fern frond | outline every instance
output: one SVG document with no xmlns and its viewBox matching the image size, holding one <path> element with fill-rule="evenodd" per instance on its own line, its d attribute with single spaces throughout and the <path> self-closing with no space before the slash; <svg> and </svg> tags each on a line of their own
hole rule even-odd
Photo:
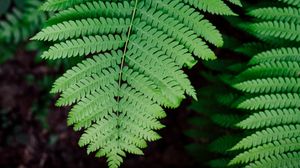
<svg viewBox="0 0 300 168">
<path fill-rule="evenodd" d="M 283 77 L 295 77 L 295 78 L 299 77 L 300 67 L 300 63 L 296 61 L 276 61 L 274 62 L 267 62 L 256 65 L 247 69 L 240 74 L 238 75 L 237 79 L 238 81 L 256 79 L 260 78 Z"/>
<path fill-rule="evenodd" d="M 248 15 L 264 20 L 276 20 L 280 21 L 289 22 L 293 23 L 298 24 L 300 23 L 300 10 L 297 8 L 288 7 L 284 8 L 273 7 L 269 7 L 267 8 L 260 8 L 252 10 L 248 13 Z"/>
<path fill-rule="evenodd" d="M 171 38 L 164 34 L 164 32 L 154 28 L 149 27 L 144 21 L 143 23 L 136 25 L 135 29 L 137 30 L 137 35 L 147 37 L 148 40 L 159 48 L 175 61 L 178 66 L 186 66 L 189 68 L 193 67 L 197 62 L 192 55 L 186 48 L 185 50 L 185 46 L 177 42 L 175 38 Z"/>
<path fill-rule="evenodd" d="M 106 87 L 111 84 L 114 83 L 118 76 L 119 69 L 117 68 L 115 69 L 110 69 L 104 70 L 101 72 L 97 72 L 97 74 L 92 74 L 92 75 L 82 79 L 76 83 L 75 84 L 73 80 L 73 83 L 68 89 L 64 91 L 60 98 L 57 102 L 57 105 L 62 106 L 70 105 L 83 98 L 90 94 L 92 92 L 104 88 L 102 87 Z"/>
<path fill-rule="evenodd" d="M 285 3 L 291 5 L 295 6 L 300 7 L 300 3 L 299 0 L 277 0 L 277 1 Z"/>
<path fill-rule="evenodd" d="M 249 62 L 250 65 L 255 65 L 261 63 L 267 62 L 282 61 L 294 61 L 299 62 L 300 48 L 280 48 L 278 49 L 274 49 L 262 52 L 254 56 Z"/>
<path fill-rule="evenodd" d="M 299 137 L 300 133 L 300 125 L 286 125 L 282 126 L 275 127 L 269 128 L 267 128 L 263 130 L 255 132 L 255 133 L 244 138 L 235 145 L 232 149 L 233 150 L 243 149 L 247 149 L 263 145 L 264 144 L 288 138 L 295 138 Z"/>
<path fill-rule="evenodd" d="M 300 110 L 296 108 L 290 108 L 288 109 L 283 109 L 267 110 L 255 113 L 251 115 L 247 118 L 238 123 L 237 126 L 244 129 L 256 129 L 281 125 L 298 124 L 300 124 Z"/>
<path fill-rule="evenodd" d="M 148 141 L 158 140 L 160 136 L 154 131 L 164 126 L 157 120 L 166 116 L 161 107 L 176 108 L 187 95 L 196 99 L 196 93 L 187 76 L 181 68 L 185 66 L 189 68 L 193 67 L 197 62 L 196 57 L 205 60 L 211 60 L 216 58 L 215 54 L 209 47 L 208 43 L 218 47 L 223 45 L 223 40 L 221 34 L 212 23 L 205 18 L 201 11 L 206 11 L 213 14 L 234 15 L 230 8 L 221 0 L 205 1 L 183 0 L 154 0 L 150 1 L 142 0 L 117 1 L 79 0 L 48 0 L 40 9 L 56 12 L 47 23 L 45 28 L 31 39 L 53 42 L 53 44 L 41 57 L 48 59 L 60 59 L 74 57 L 89 57 L 68 71 L 54 83 L 52 93 L 62 92 L 57 105 L 74 105 L 69 114 L 68 124 L 73 125 L 75 130 L 81 130 L 85 131 L 80 140 L 80 146 L 87 146 L 89 152 L 97 152 L 97 156 L 107 156 L 109 167 L 119 167 L 126 153 L 143 154 L 142 149 L 146 147 Z M 240 1 L 231 1 L 236 4 Z"/>
<path fill-rule="evenodd" d="M 88 145 L 88 153 L 96 151 L 100 148 L 102 149 L 96 154 L 102 156 L 104 155 L 108 157 L 108 161 L 110 166 L 115 164 L 118 165 L 122 162 L 116 155 L 117 154 L 124 151 L 135 154 L 144 154 L 140 149 L 145 147 L 145 141 L 152 141 L 156 140 L 160 138 L 160 136 L 152 130 L 154 129 L 152 122 L 160 117 L 154 116 L 154 113 L 162 113 L 158 111 L 155 111 L 160 109 L 150 106 L 156 106 L 152 102 L 145 99 L 138 98 L 137 94 L 139 94 L 134 90 L 123 84 L 122 89 L 122 95 L 123 99 L 118 103 L 118 106 L 112 107 L 118 109 L 111 109 L 111 111 L 118 110 L 126 112 L 126 114 L 117 115 L 113 113 L 108 115 L 109 116 L 99 118 L 97 123 L 91 127 L 87 128 L 86 132 L 82 136 L 79 142 L 80 146 Z M 147 111 L 151 108 L 151 112 Z M 114 128 L 119 127 L 118 130 Z M 148 110 L 144 109 L 147 108 Z"/>
<path fill-rule="evenodd" d="M 95 35 L 99 33 L 104 34 L 109 34 L 114 33 L 121 34 L 126 32 L 130 23 L 130 19 L 124 19 L 120 18 L 120 19 L 115 18 L 109 19 L 111 18 L 103 18 L 93 19 L 89 18 L 87 19 L 63 22 L 52 26 L 50 26 L 44 29 L 33 38 L 31 39 L 36 40 L 54 41 L 66 39 L 77 38 L 82 36 L 86 36 Z"/>
<path fill-rule="evenodd" d="M 237 105 L 237 108 L 243 109 L 254 110 L 273 109 L 282 108 L 299 108 L 300 106 L 300 98 L 299 94 L 293 93 L 289 93 L 285 94 L 271 94 L 263 95 L 247 99 L 243 101 Z"/>
<path fill-rule="evenodd" d="M 50 26 L 67 21 L 73 20 L 79 20 L 87 18 L 100 18 L 98 17 L 122 18 L 129 17 L 132 13 L 132 8 L 129 3 L 128 1 L 119 2 L 97 1 L 92 1 L 90 2 L 82 3 L 74 6 L 74 7 L 64 10 L 60 11 L 57 13 L 46 22 L 48 26 Z"/>
<path fill-rule="evenodd" d="M 299 151 L 300 149 L 300 138 L 290 138 L 292 139 L 287 139 L 271 142 L 273 143 L 264 144 L 264 145 L 253 148 L 238 155 L 233 159 L 230 161 L 229 165 L 241 164 L 248 163 L 261 160 L 272 156 L 272 155 L 276 155 L 283 154 L 288 152 Z"/>
<path fill-rule="evenodd" d="M 159 29 L 161 29 L 167 34 L 171 37 L 172 37 L 180 41 L 189 51 L 189 52 L 193 53 L 200 58 L 204 59 L 205 60 L 211 60 L 216 58 L 216 57 L 212 50 L 208 48 L 206 44 L 202 39 L 197 37 L 190 29 L 176 20 L 172 18 L 168 18 L 167 15 L 159 11 L 158 12 L 154 12 L 154 10 L 149 10 L 146 8 L 142 8 L 139 10 L 141 15 L 140 16 L 141 18 L 145 18 L 145 22 L 148 24 L 151 24 Z"/>
<path fill-rule="evenodd" d="M 117 57 L 113 57 L 112 54 L 107 53 L 103 54 L 100 54 L 87 59 L 78 64 L 71 69 L 66 72 L 63 76 L 56 80 L 51 91 L 51 93 L 63 92 L 67 90 L 73 83 L 76 83 L 82 79 L 93 74 L 95 74 L 111 66 L 121 62 L 121 52 L 117 52 L 115 55 L 119 54 L 119 56 Z"/>
<path fill-rule="evenodd" d="M 300 78 L 285 78 L 279 77 L 277 78 L 267 78 L 251 80 L 242 82 L 234 85 L 235 88 L 244 92 L 253 93 L 289 93 L 287 92 L 295 93 L 299 93 L 300 91 Z"/>
<path fill-rule="evenodd" d="M 116 107 L 117 106 L 117 102 L 113 98 L 114 95 L 116 95 L 116 92 L 112 90 L 109 90 L 109 87 L 102 87 L 102 89 L 99 89 L 88 95 L 84 98 L 79 101 L 71 110 L 68 117 L 68 125 L 75 124 L 75 125 L 74 129 L 79 130 L 82 128 L 86 128 L 90 127 L 93 122 L 98 120 L 101 118 L 105 117 L 113 112 L 112 109 Z M 116 83 L 112 84 L 114 86 L 115 84 Z M 101 107 L 101 109 L 98 108 Z"/>
<path fill-rule="evenodd" d="M 6 14 L 4 19 L 0 21 L 0 40 L 1 42 L 10 43 L 15 43 L 15 44 L 28 39 L 29 38 L 36 32 L 45 21 L 47 16 L 37 9 L 41 4 L 41 0 L 33 0 L 31 1 L 26 1 L 24 4 L 24 9 L 13 8 L 11 13 Z"/>
<path fill-rule="evenodd" d="M 216 30 L 216 27 L 211 24 L 208 20 L 204 19 L 203 20 L 204 16 L 200 14 L 193 9 L 188 7 L 188 5 L 186 5 L 180 0 L 153 0 L 151 5 L 156 6 L 157 6 L 158 11 L 159 9 L 167 11 L 169 15 L 171 15 L 185 24 L 189 26 L 189 28 L 193 30 L 198 35 L 202 37 L 209 42 L 219 47 L 223 46 L 223 40 L 220 33 Z"/>
<path fill-rule="evenodd" d="M 142 75 L 135 71 L 131 69 L 126 69 L 125 67 L 123 74 L 124 81 L 125 80 L 127 80 L 129 84 L 137 89 L 138 89 L 146 96 L 159 104 L 167 105 L 165 106 L 169 107 L 176 106 L 173 104 L 176 104 L 179 100 L 174 97 L 170 97 L 167 95 L 163 95 L 159 92 L 157 91 L 157 87 L 156 83 L 152 81 L 144 75 Z"/>
<path fill-rule="evenodd" d="M 261 168 L 265 167 L 280 168 L 284 167 L 289 168 L 291 168 L 300 167 L 300 163 L 299 160 L 300 156 L 300 152 L 292 152 L 290 153 L 283 154 L 277 155 L 273 155 L 275 156 L 268 157 L 262 160 L 251 163 L 245 166 L 245 168 Z"/>
<path fill-rule="evenodd" d="M 228 91 L 237 96 L 232 102 L 232 97 L 222 98 L 221 99 L 228 100 L 225 106 L 218 96 L 217 101 L 213 100 L 217 106 L 228 107 L 234 114 L 242 116 L 231 128 L 241 128 L 244 134 L 243 136 L 226 154 L 231 160 L 228 165 L 222 167 L 246 167 L 250 168 L 257 167 L 264 168 L 299 167 L 300 155 L 299 157 L 300 145 L 300 122 L 299 118 L 300 112 L 300 99 L 299 95 L 300 89 L 300 66 L 299 41 L 300 33 L 299 0 L 277 0 L 277 2 L 267 0 L 267 1 L 255 3 L 245 1 L 247 14 L 250 18 L 247 23 L 240 19 L 235 24 L 241 29 L 258 39 L 239 47 L 234 46 L 236 52 L 241 53 L 251 58 L 247 65 L 241 68 L 236 68 L 237 76 L 232 72 L 226 72 L 224 69 L 230 68 L 230 66 L 224 67 L 222 72 L 226 75 L 218 75 L 222 82 L 218 87 L 223 88 L 223 90 L 233 87 L 235 89 Z M 239 135 L 237 130 L 225 134 L 229 134 L 232 136 Z M 221 139 L 220 144 L 228 144 L 229 142 Z M 215 119 L 217 122 L 225 120 L 222 117 Z M 240 113 L 247 112 L 246 117 Z M 210 111 L 219 109 L 216 107 Z M 219 145 L 222 150 L 223 145 Z"/>
<path fill-rule="evenodd" d="M 268 39 L 268 37 L 277 38 L 285 40 L 287 40 L 299 42 L 300 40 L 300 34 L 299 29 L 300 31 L 300 26 L 299 24 L 283 22 L 281 21 L 266 21 L 264 22 L 249 24 L 247 29 L 252 33 L 263 40 L 264 40 L 264 38 Z"/>
<path fill-rule="evenodd" d="M 123 34 L 122 36 L 109 34 L 107 37 L 107 35 L 99 36 L 100 35 L 83 37 L 78 39 L 74 39 L 68 40 L 64 42 L 58 43 L 53 46 L 50 47 L 49 50 L 43 53 L 42 57 L 46 59 L 57 59 L 73 57 L 80 56 L 85 54 L 86 55 L 102 52 L 114 49 L 115 50 L 120 49 L 125 43 L 126 38 Z"/>
</svg>

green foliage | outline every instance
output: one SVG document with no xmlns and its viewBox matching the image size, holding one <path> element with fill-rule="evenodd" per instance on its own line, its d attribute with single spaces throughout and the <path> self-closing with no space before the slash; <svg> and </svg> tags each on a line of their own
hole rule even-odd
<svg viewBox="0 0 300 168">
<path fill-rule="evenodd" d="M 178 107 L 183 99 L 188 95 L 196 99 L 196 94 L 187 76 L 183 71 L 182 67 L 192 68 L 197 61 L 195 57 L 205 60 L 211 60 L 216 58 L 215 54 L 209 47 L 207 42 L 218 47 L 223 45 L 222 37 L 218 30 L 204 16 L 200 11 L 223 15 L 235 15 L 222 0 L 199 1 L 195 0 L 155 0 L 151 1 L 141 0 L 116 1 L 78 0 L 49 0 L 40 7 L 45 11 L 52 11 L 56 13 L 48 21 L 46 27 L 32 39 L 47 41 L 55 43 L 41 57 L 52 60 L 74 57 L 89 57 L 68 71 L 54 83 L 52 93 L 62 92 L 62 94 L 56 105 L 74 105 L 69 114 L 68 125 L 74 125 L 74 130 L 85 130 L 79 142 L 79 146 L 87 146 L 88 153 L 95 152 L 97 157 L 106 156 L 110 168 L 119 167 L 125 157 L 126 152 L 139 155 L 143 154 L 142 149 L 147 146 L 147 141 L 154 141 L 161 137 L 154 131 L 164 127 L 158 120 L 166 116 L 162 107 L 173 108 Z M 239 1 L 230 1 L 235 4 L 241 5 Z"/>
<path fill-rule="evenodd" d="M 229 58 L 223 59 L 225 58 L 204 63 L 207 68 L 207 70 L 201 74 L 206 79 L 210 81 L 207 86 L 199 90 L 197 97 L 198 97 L 198 101 L 193 103 L 190 109 L 198 111 L 206 121 L 205 125 L 198 126 L 196 130 L 201 133 L 200 137 L 191 136 L 199 145 L 208 146 L 207 149 L 200 152 L 210 152 L 215 154 L 201 160 L 211 167 L 218 168 L 223 168 L 227 166 L 230 160 L 236 153 L 230 150 L 238 142 L 239 142 L 242 136 L 233 134 L 233 136 L 227 133 L 231 131 L 237 131 L 237 125 L 243 118 L 243 116 L 239 115 L 240 111 L 234 108 L 231 104 L 239 97 L 239 93 L 230 86 L 229 82 L 240 70 L 240 61 Z M 206 142 L 198 141 L 202 139 L 208 139 L 207 141 L 212 143 L 208 144 Z M 225 42 L 225 44 L 233 41 L 230 40 Z M 191 123 L 195 126 L 197 124 Z"/>
<path fill-rule="evenodd" d="M 243 129 L 262 129 L 262 128 L 275 126 L 282 125 L 296 124 L 300 122 L 300 112 L 298 108 L 290 108 L 286 109 L 281 109 L 267 110 L 261 111 L 254 113 L 250 116 L 243 120 L 238 123 L 237 126 Z"/>
<path fill-rule="evenodd" d="M 209 117 L 216 126 L 226 128 L 225 135 L 221 134 L 209 147 L 218 156 L 208 163 L 212 167 L 217 167 L 278 168 L 284 167 L 289 168 L 299 167 L 300 159 L 299 153 L 300 149 L 300 126 L 299 114 L 300 102 L 299 91 L 300 76 L 299 61 L 300 56 L 299 49 L 299 34 L 300 30 L 299 19 L 299 0 L 278 0 L 279 4 L 272 1 L 268 1 L 261 3 L 249 2 L 247 12 L 251 19 L 246 22 L 242 20 L 238 21 L 238 27 L 258 39 L 257 41 L 244 44 L 240 48 L 233 47 L 232 50 L 245 55 L 250 59 L 247 64 L 243 64 L 244 60 L 240 60 L 240 64 L 245 66 L 239 69 L 233 67 L 239 67 L 238 64 L 223 64 L 220 69 L 220 64 L 207 68 L 214 74 L 214 77 L 206 75 L 212 83 L 210 87 L 214 91 L 210 91 L 218 98 L 209 99 L 214 106 L 208 106 L 210 110 L 203 110 L 209 104 L 201 103 L 197 103 L 202 114 L 218 117 Z M 200 95 L 198 97 L 199 101 L 207 102 L 207 97 Z M 233 68 L 238 71 L 228 71 Z M 229 137 L 233 137 L 238 139 L 232 139 Z M 274 6 L 270 6 L 273 2 Z"/>
<path fill-rule="evenodd" d="M 277 0 L 277 1 L 285 3 L 293 6 L 300 7 L 300 3 L 299 0 Z"/>
<path fill-rule="evenodd" d="M 276 155 L 273 155 L 260 161 L 257 161 L 246 166 L 246 168 L 253 168 L 270 167 L 274 167 L 278 168 L 283 167 L 299 167 L 300 165 L 299 159 L 300 157 L 300 153 L 298 152 L 293 152 L 289 153 Z"/>
<path fill-rule="evenodd" d="M 41 5 L 41 1 L 39 0 L 26 0 L 23 7 L 22 8 L 14 7 L 12 8 L 11 12 L 6 13 L 4 17 L 5 19 L 0 22 L 0 41 L 8 43 L 12 42 L 15 43 L 26 40 L 30 37 L 39 29 L 41 24 L 43 23 L 46 18 L 45 14 L 44 14 L 36 9 Z"/>
<path fill-rule="evenodd" d="M 278 155 L 300 150 L 300 138 L 291 138 L 289 139 L 281 139 L 277 141 L 273 141 L 270 143 L 265 143 L 257 147 L 252 148 L 238 155 L 233 159 L 230 161 L 229 165 L 234 164 L 247 164 L 257 160 L 260 161 L 265 159 L 274 155 Z"/>
<path fill-rule="evenodd" d="M 286 125 L 282 126 L 274 127 L 264 129 L 260 131 L 258 131 L 251 135 L 243 139 L 235 145 L 232 149 L 236 150 L 239 149 L 247 149 L 259 146 L 263 144 L 279 140 L 279 139 L 294 138 L 298 137 L 300 133 L 299 134 L 300 128 L 299 130 L 300 126 L 298 125 Z"/>
<path fill-rule="evenodd" d="M 40 29 L 42 24 L 46 21 L 46 15 L 42 12 L 38 10 L 39 6 L 42 4 L 42 0 L 27 0 L 23 1 L 15 0 L 6 0 L 0 2 L 0 49 L 1 56 L 0 59 L 0 63 L 4 62 L 11 57 L 17 48 L 19 44 L 27 41 L 30 37 L 34 35 L 38 29 Z"/>
<path fill-rule="evenodd" d="M 269 7 L 265 8 L 260 8 L 252 10 L 247 14 L 253 17 L 256 17 L 257 19 L 273 21 L 275 20 L 285 22 L 297 23 L 297 25 L 300 21 L 300 9 L 299 9 L 295 7 L 285 7 L 281 8 L 275 7 Z"/>
<path fill-rule="evenodd" d="M 273 47 L 257 53 L 253 57 L 249 62 L 247 69 L 235 78 L 236 83 L 231 86 L 245 94 L 235 103 L 236 108 L 248 111 L 250 115 L 236 125 L 243 129 L 254 129 L 249 133 L 230 150 L 238 150 L 239 153 L 230 161 L 230 165 L 250 167 L 299 167 L 298 163 L 300 159 L 298 155 L 300 142 L 299 124 L 298 120 L 300 99 L 299 94 L 299 45 L 298 41 L 300 29 L 299 24 L 299 10 L 292 5 L 298 5 L 300 1 L 281 1 L 291 5 L 281 5 L 274 7 L 262 7 L 250 9 L 248 14 L 253 17 L 254 22 L 244 23 L 240 26 L 250 33 Z M 295 47 L 285 47 L 290 44 Z M 287 161 L 282 161 L 284 157 Z"/>
<path fill-rule="evenodd" d="M 266 51 L 259 53 L 252 58 L 249 63 L 251 65 L 255 65 L 259 64 L 263 62 L 267 62 L 282 61 L 286 62 L 289 61 L 293 62 L 294 61 L 299 62 L 299 57 L 298 57 L 300 53 L 300 48 L 280 48 L 278 49 L 274 49 Z"/>
</svg>

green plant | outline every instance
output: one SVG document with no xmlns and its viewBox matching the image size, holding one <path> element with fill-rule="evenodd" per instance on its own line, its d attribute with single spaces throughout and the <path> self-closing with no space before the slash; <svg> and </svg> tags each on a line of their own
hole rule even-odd
<svg viewBox="0 0 300 168">
<path fill-rule="evenodd" d="M 60 59 L 74 57 L 88 57 L 76 66 L 69 70 L 54 83 L 52 93 L 63 92 L 57 103 L 58 106 L 75 104 L 69 113 L 68 124 L 73 125 L 75 130 L 86 130 L 79 142 L 80 146 L 88 146 L 88 153 L 97 151 L 96 156 L 107 156 L 109 167 L 118 167 L 127 153 L 143 154 L 141 149 L 146 147 L 146 142 L 156 140 L 161 137 L 154 131 L 164 126 L 157 120 L 166 116 L 162 107 L 175 108 L 179 106 L 181 101 L 185 98 L 185 94 L 196 98 L 195 92 L 186 74 L 181 69 L 185 67 L 192 68 L 196 63 L 194 56 L 204 60 L 216 59 L 215 53 L 207 46 L 206 41 L 218 47 L 223 45 L 222 36 L 216 28 L 202 15 L 200 11 L 224 15 L 235 15 L 222 0 L 199 1 L 195 0 L 131 0 L 125 1 L 69 0 L 65 1 L 57 0 L 48 0 L 41 8 L 46 11 L 58 12 L 49 19 L 45 28 L 32 39 L 50 41 L 55 43 L 41 56 L 46 59 Z M 230 0 L 234 4 L 241 5 L 238 0 Z"/>
<path fill-rule="evenodd" d="M 299 94 L 299 58 L 300 54 L 299 45 L 300 30 L 299 19 L 299 9 L 300 1 L 281 1 L 290 5 L 281 4 L 273 7 L 267 6 L 265 7 L 251 8 L 248 13 L 251 16 L 256 19 L 252 22 L 243 24 L 240 26 L 266 43 L 270 48 L 253 56 L 248 65 L 247 69 L 237 76 L 237 82 L 232 86 L 246 95 L 237 102 L 236 108 L 243 110 L 249 111 L 250 115 L 236 125 L 243 130 L 251 130 L 250 133 L 233 147 L 232 150 L 240 150 L 240 154 L 231 160 L 230 165 L 241 164 L 247 167 L 262 167 L 267 165 L 270 167 L 300 167 L 300 158 L 298 154 L 300 143 L 299 122 L 298 118 L 300 117 L 299 108 L 300 101 Z"/>
<path fill-rule="evenodd" d="M 193 102 L 189 109 L 195 111 L 200 116 L 196 118 L 192 117 L 189 121 L 191 128 L 185 132 L 186 134 L 193 139 L 193 142 L 187 146 L 188 151 L 199 161 L 200 166 L 207 166 L 215 168 L 222 168 L 227 167 L 228 163 L 237 153 L 233 151 L 228 151 L 238 142 L 239 142 L 242 136 L 235 125 L 243 119 L 242 112 L 236 109 L 232 105 L 241 95 L 240 93 L 231 87 L 232 79 L 244 69 L 246 57 L 231 57 L 235 54 L 229 51 L 234 49 L 238 50 L 243 49 L 236 46 L 236 41 L 230 38 L 225 38 L 225 45 L 222 50 L 223 57 L 213 61 L 204 62 L 204 70 L 199 75 L 208 82 L 197 91 L 198 101 Z M 196 147 L 199 151 L 193 151 Z M 206 153 L 212 153 L 209 155 Z"/>
<path fill-rule="evenodd" d="M 27 41 L 31 37 L 39 30 L 46 19 L 46 15 L 42 12 L 38 10 L 39 6 L 42 4 L 42 0 L 23 0 L 25 1 L 17 0 L 5 0 L 0 2 L 0 53 L 1 51 L 0 63 L 2 63 L 6 60 L 11 57 L 17 48 L 16 44 L 19 45 L 23 42 Z"/>
<path fill-rule="evenodd" d="M 16 5 L 12 7 L 11 12 L 7 12 L 3 14 L 5 19 L 0 22 L 0 29 L 1 33 L 0 35 L 0 39 L 2 42 L 11 43 L 9 42 L 17 43 L 28 39 L 39 29 L 41 24 L 46 20 L 46 15 L 36 9 L 42 4 L 41 0 L 26 0 L 20 3 L 19 1 L 15 1 Z M 8 4 L 10 3 L 5 2 Z"/>
<path fill-rule="evenodd" d="M 270 167 L 274 168 L 289 167 L 300 167 L 300 155 L 299 157 L 300 146 L 299 117 L 300 119 L 299 106 L 300 104 L 299 91 L 299 39 L 300 35 L 299 16 L 299 7 L 300 1 L 277 0 L 279 1 L 272 6 L 269 5 L 274 1 L 266 1 L 262 4 L 256 3 L 246 5 L 247 13 L 252 19 L 247 22 L 242 20 L 237 24 L 240 28 L 258 39 L 258 42 L 248 43 L 235 50 L 241 54 L 250 56 L 250 61 L 235 73 L 228 73 L 219 78 L 226 81 L 218 87 L 222 89 L 229 87 L 227 96 L 216 96 L 220 101 L 215 104 L 230 106 L 230 112 L 238 116 L 233 118 L 230 114 L 210 119 L 217 124 L 224 121 L 228 126 L 233 128 L 226 138 L 222 138 L 211 144 L 211 147 L 227 157 L 227 160 L 221 157 L 217 160 L 210 162 L 212 167 L 247 167 L 251 168 L 262 167 Z M 238 137 L 242 135 L 241 139 L 237 141 L 229 137 Z M 225 65 L 226 68 L 232 69 L 232 65 Z M 226 109 L 218 112 L 224 113 Z M 202 101 L 200 96 L 199 101 Z M 241 134 L 239 130 L 243 131 Z"/>
</svg>

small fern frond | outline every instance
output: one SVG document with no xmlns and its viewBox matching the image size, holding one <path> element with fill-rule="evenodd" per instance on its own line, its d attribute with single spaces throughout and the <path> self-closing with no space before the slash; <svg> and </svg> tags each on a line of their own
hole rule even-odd
<svg viewBox="0 0 300 168">
<path fill-rule="evenodd" d="M 261 168 L 265 167 L 280 168 L 284 167 L 289 168 L 291 168 L 300 167 L 300 163 L 299 160 L 300 156 L 300 152 L 290 152 L 290 153 L 275 155 L 268 157 L 262 160 L 256 161 L 245 166 L 245 168 Z"/>
<path fill-rule="evenodd" d="M 288 4 L 288 5 L 292 5 L 295 6 L 300 7 L 300 3 L 299 0 L 277 0 L 277 1 Z"/>
<path fill-rule="evenodd" d="M 266 22 L 254 23 L 252 24 L 248 24 L 248 30 L 259 38 L 263 39 L 262 40 L 270 38 L 270 37 L 279 39 L 292 41 L 299 42 L 300 40 L 300 34 L 299 29 L 300 31 L 300 26 L 299 24 L 283 22 L 281 21 L 264 21 Z"/>
<path fill-rule="evenodd" d="M 288 138 L 297 138 L 300 134 L 300 125 L 284 125 L 286 126 L 282 126 L 267 128 L 263 130 L 255 132 L 255 133 L 244 138 L 235 145 L 232 149 L 233 150 L 243 149 L 247 149 L 263 145 L 264 144 Z"/>
<path fill-rule="evenodd" d="M 252 10 L 247 14 L 251 16 L 259 19 L 266 20 L 271 20 L 269 21 L 276 20 L 286 22 L 288 22 L 298 24 L 300 23 L 300 9 L 292 7 L 281 8 L 275 7 L 270 7 L 266 8 L 260 8 Z"/>
<path fill-rule="evenodd" d="M 237 108 L 243 109 L 254 110 L 275 109 L 280 108 L 299 108 L 300 106 L 300 97 L 298 93 L 290 93 L 286 94 L 272 94 L 262 95 L 248 99 L 247 99 L 239 104 L 238 103 Z"/>
<path fill-rule="evenodd" d="M 255 65 L 266 62 L 283 61 L 292 61 L 299 62 L 300 48 L 279 48 L 277 49 L 268 50 L 257 54 L 249 61 L 250 66 L 251 65 Z"/>
<path fill-rule="evenodd" d="M 58 43 L 53 46 L 50 47 L 49 50 L 43 53 L 42 57 L 46 59 L 58 59 L 74 57 L 80 56 L 85 54 L 86 55 L 102 52 L 108 51 L 113 49 L 116 50 L 121 48 L 125 43 L 126 38 L 125 36 L 113 35 L 109 34 L 107 37 L 107 35 L 99 36 L 98 35 L 94 36 L 82 37 L 82 38 L 67 40 L 68 41 Z"/>
<path fill-rule="evenodd" d="M 264 144 L 264 145 L 253 148 L 238 155 L 233 159 L 230 161 L 229 165 L 242 164 L 244 164 L 252 162 L 261 160 L 274 155 L 284 154 L 289 152 L 298 151 L 300 150 L 300 138 L 293 138 L 289 139 L 285 139 L 277 141 L 275 141 L 271 143 Z"/>
<path fill-rule="evenodd" d="M 11 43 L 17 44 L 18 43 L 25 40 L 29 39 L 40 27 L 45 21 L 47 16 L 37 9 L 41 4 L 41 0 L 32 0 L 30 1 L 25 1 L 24 5 L 24 9 L 19 9 L 15 7 L 12 10 L 12 12 L 8 13 L 3 17 L 6 19 L 1 20 L 0 23 L 0 42 Z"/>
<path fill-rule="evenodd" d="M 100 17 L 123 18 L 130 16 L 132 13 L 132 8 L 129 3 L 128 1 L 120 2 L 96 1 L 93 1 L 89 2 L 83 3 L 73 6 L 75 7 L 70 8 L 60 11 L 57 13 L 46 22 L 48 26 L 50 26 L 67 21 L 74 20 L 79 20 L 87 18 L 96 18 Z"/>
<path fill-rule="evenodd" d="M 240 74 L 238 75 L 237 80 L 239 81 L 255 79 L 259 78 L 284 77 L 294 77 L 296 78 L 300 76 L 300 63 L 297 61 L 276 61 L 272 62 L 267 62 L 256 65 L 247 69 Z"/>
<path fill-rule="evenodd" d="M 81 35 L 87 36 L 94 35 L 98 33 L 105 34 L 109 34 L 114 33 L 121 34 L 126 32 L 128 27 L 130 24 L 130 19 L 126 19 L 120 18 L 121 19 L 111 18 L 113 19 L 107 18 L 101 18 L 93 19 L 89 18 L 87 19 L 63 22 L 56 25 L 51 26 L 44 29 L 33 38 L 31 39 L 36 40 L 55 41 L 59 40 L 77 38 L 83 36 Z"/>
<path fill-rule="evenodd" d="M 234 85 L 235 88 L 244 92 L 253 93 L 289 93 L 287 92 L 295 93 L 299 93 L 300 91 L 300 78 L 285 78 L 279 77 L 277 78 L 267 78 L 251 80 L 242 82 Z"/>
<path fill-rule="evenodd" d="M 300 124 L 300 110 L 296 108 L 289 108 L 287 109 L 283 109 L 267 110 L 255 113 L 251 115 L 237 124 L 237 127 L 239 127 L 243 129 L 257 129 L 282 125 L 296 124 Z"/>
</svg>

